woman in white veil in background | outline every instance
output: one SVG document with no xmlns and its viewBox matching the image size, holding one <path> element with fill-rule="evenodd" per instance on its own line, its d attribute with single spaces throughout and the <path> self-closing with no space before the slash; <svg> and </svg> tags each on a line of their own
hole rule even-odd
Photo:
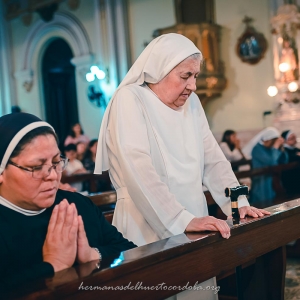
<svg viewBox="0 0 300 300">
<path fill-rule="evenodd" d="M 279 131 L 274 127 L 267 127 L 256 135 L 242 150 L 246 157 L 252 160 L 252 168 L 260 168 L 277 165 L 283 163 L 288 163 L 288 158 L 287 154 L 284 150 L 283 146 L 284 140 L 280 135 Z M 258 206 L 260 201 L 262 205 L 266 205 L 267 201 L 273 200 L 276 194 L 272 186 L 272 176 L 270 175 L 255 176 L 252 181 L 251 195 L 250 199 L 251 203 L 257 203 Z"/>
</svg>

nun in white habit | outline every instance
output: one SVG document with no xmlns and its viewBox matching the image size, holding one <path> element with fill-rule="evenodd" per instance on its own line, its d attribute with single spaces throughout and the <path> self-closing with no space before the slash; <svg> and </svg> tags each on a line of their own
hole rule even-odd
<svg viewBox="0 0 300 300">
<path fill-rule="evenodd" d="M 117 193 L 117 202 L 114 215 L 113 223 L 124 236 L 140 246 L 188 231 L 201 231 L 205 230 L 220 231 L 223 237 L 229 238 L 230 230 L 226 222 L 209 216 L 205 197 L 202 188 L 203 183 L 208 189 L 226 216 L 231 214 L 230 200 L 224 196 L 224 188 L 239 185 L 229 163 L 220 149 L 209 128 L 202 106 L 196 94 L 196 78 L 200 71 L 201 52 L 190 40 L 181 35 L 172 33 L 160 36 L 152 41 L 141 54 L 127 74 L 112 98 L 103 118 L 99 136 L 95 170 L 96 174 L 109 169 L 110 176 Z M 255 217 L 262 216 L 265 212 L 249 206 L 246 197 L 240 197 L 239 202 L 241 218 L 247 214 Z M 199 294 L 192 296 L 182 294 L 176 299 L 200 299 Z M 205 299 L 218 299 L 211 291 L 201 296 Z M 201 284 L 207 286 L 216 285 L 213 279 Z"/>
<path fill-rule="evenodd" d="M 247 158 L 252 158 L 252 169 L 261 168 L 283 164 L 288 162 L 288 156 L 283 147 L 284 139 L 280 135 L 279 131 L 274 127 L 267 127 L 260 132 L 250 140 L 248 144 L 243 148 L 243 152 Z M 271 175 L 263 175 L 259 176 L 255 176 L 252 181 L 251 195 L 250 199 L 251 203 L 255 203 L 259 205 L 267 206 L 272 205 L 272 201 L 276 195 L 272 185 L 273 185 L 273 179 Z"/>
</svg>

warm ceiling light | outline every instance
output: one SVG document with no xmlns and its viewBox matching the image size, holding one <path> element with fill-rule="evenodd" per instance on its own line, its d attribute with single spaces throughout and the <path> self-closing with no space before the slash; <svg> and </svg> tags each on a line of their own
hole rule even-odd
<svg viewBox="0 0 300 300">
<path fill-rule="evenodd" d="M 298 90 L 298 86 L 297 82 L 290 82 L 288 85 L 288 90 L 291 92 L 296 92 Z"/>
<path fill-rule="evenodd" d="M 95 77 L 96 76 L 92 73 L 87 73 L 86 75 L 86 79 L 89 83 L 90 82 L 94 81 Z"/>
<path fill-rule="evenodd" d="M 282 72 L 286 72 L 290 70 L 290 65 L 287 63 L 283 63 L 279 64 L 279 70 Z"/>
<path fill-rule="evenodd" d="M 268 95 L 271 97 L 273 97 L 277 95 L 278 91 L 277 87 L 275 86 L 269 86 L 267 90 Z"/>
</svg>

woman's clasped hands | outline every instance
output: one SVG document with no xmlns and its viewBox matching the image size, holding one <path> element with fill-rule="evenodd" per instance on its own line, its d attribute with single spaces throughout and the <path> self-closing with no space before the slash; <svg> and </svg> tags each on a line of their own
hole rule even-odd
<svg viewBox="0 0 300 300">
<path fill-rule="evenodd" d="M 76 207 L 73 203 L 69 204 L 67 200 L 65 199 L 54 207 L 50 220 L 46 237 L 43 247 L 43 261 L 50 263 L 53 267 L 55 272 L 71 267 L 76 260 L 80 264 L 99 259 L 99 254 L 95 249 L 90 247 L 87 238 L 83 222 L 82 217 L 78 215 Z"/>
</svg>

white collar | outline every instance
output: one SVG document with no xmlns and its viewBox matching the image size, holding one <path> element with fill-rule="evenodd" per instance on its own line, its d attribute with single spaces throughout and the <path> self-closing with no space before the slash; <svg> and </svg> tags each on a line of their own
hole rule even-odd
<svg viewBox="0 0 300 300">
<path fill-rule="evenodd" d="M 27 210 L 19 207 L 15 205 L 1 196 L 0 197 L 0 205 L 2 205 L 10 209 L 20 213 L 27 216 L 34 216 L 40 214 L 46 210 L 46 208 L 39 211 L 37 211 Z"/>
</svg>

